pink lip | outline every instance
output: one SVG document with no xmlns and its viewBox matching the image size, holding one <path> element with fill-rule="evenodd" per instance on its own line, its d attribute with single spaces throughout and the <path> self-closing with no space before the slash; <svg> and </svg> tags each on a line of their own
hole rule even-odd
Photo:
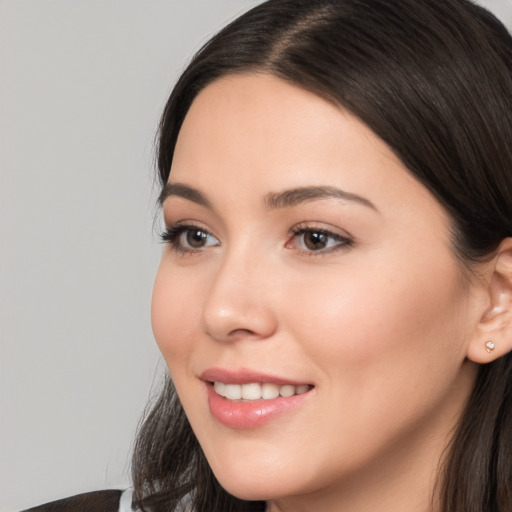
<svg viewBox="0 0 512 512">
<path fill-rule="evenodd" d="M 235 429 L 250 429 L 260 427 L 277 418 L 300 407 L 306 400 L 312 396 L 313 389 L 303 394 L 287 397 L 278 397 L 270 400 L 236 401 L 229 400 L 217 394 L 213 387 L 212 382 L 221 382 L 229 384 L 263 383 L 268 382 L 280 385 L 290 384 L 297 386 L 305 383 L 245 370 L 233 372 L 217 368 L 213 368 L 201 373 L 201 379 L 205 381 L 209 409 L 214 418 L 227 427 Z"/>
<path fill-rule="evenodd" d="M 273 383 L 279 385 L 292 385 L 297 386 L 310 384 L 311 383 L 293 380 L 249 370 L 243 369 L 234 371 L 218 368 L 211 368 L 201 373 L 200 378 L 207 382 L 222 382 L 228 384 L 270 383 Z"/>
</svg>

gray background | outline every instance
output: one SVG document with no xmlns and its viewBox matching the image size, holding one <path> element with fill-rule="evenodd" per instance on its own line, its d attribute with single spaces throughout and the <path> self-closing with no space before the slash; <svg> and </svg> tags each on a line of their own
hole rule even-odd
<svg viewBox="0 0 512 512">
<path fill-rule="evenodd" d="M 194 50 L 227 20 L 259 1 L 249 0 L 0 0 L 0 512 L 9 512 L 71 494 L 100 488 L 129 486 L 129 455 L 136 426 L 152 386 L 157 389 L 162 367 L 151 335 L 149 311 L 152 281 L 161 251 L 154 230 L 153 140 L 158 118 L 173 82 Z M 512 0 L 482 0 L 512 27 Z"/>
</svg>

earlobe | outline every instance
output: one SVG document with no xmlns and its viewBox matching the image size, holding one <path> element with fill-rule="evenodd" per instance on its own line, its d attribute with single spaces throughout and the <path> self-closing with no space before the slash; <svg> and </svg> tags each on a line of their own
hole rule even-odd
<svg viewBox="0 0 512 512">
<path fill-rule="evenodd" d="M 502 241 L 493 260 L 493 266 L 486 281 L 486 285 L 488 297 L 488 303 L 480 318 L 477 328 L 469 345 L 467 356 L 471 361 L 482 364 L 488 363 L 504 355 L 512 350 L 512 238 L 507 238 Z"/>
</svg>

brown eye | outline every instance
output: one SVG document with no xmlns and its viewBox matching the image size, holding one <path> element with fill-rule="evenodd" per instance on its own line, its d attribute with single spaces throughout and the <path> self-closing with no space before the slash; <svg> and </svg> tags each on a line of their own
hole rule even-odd
<svg viewBox="0 0 512 512">
<path fill-rule="evenodd" d="M 311 254 L 315 253 L 322 254 L 326 254 L 350 246 L 354 243 L 352 239 L 327 230 L 299 226 L 293 232 L 294 236 L 287 246 L 290 248 L 295 248 Z"/>
<path fill-rule="evenodd" d="M 190 229 L 183 232 L 184 239 L 184 245 L 191 248 L 196 249 L 203 248 L 206 244 L 208 239 L 208 235 L 205 231 L 198 229 Z"/>
<path fill-rule="evenodd" d="M 303 234 L 303 242 L 305 247 L 310 250 L 315 251 L 323 249 L 327 247 L 329 239 L 329 236 L 321 232 L 310 231 Z"/>
<path fill-rule="evenodd" d="M 165 229 L 161 236 L 162 241 L 170 245 L 170 246 L 175 252 L 182 253 L 193 253 L 200 252 L 204 249 L 211 246 L 219 246 L 220 244 L 219 240 L 208 231 L 200 227 L 192 225 L 182 225 L 178 224 Z"/>
</svg>

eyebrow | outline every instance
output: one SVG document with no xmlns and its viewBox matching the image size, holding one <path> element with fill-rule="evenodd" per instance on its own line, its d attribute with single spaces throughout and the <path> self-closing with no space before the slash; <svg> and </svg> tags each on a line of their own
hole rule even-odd
<svg viewBox="0 0 512 512">
<path fill-rule="evenodd" d="M 270 193 L 265 196 L 265 203 L 269 209 L 283 208 L 297 205 L 306 202 L 329 198 L 340 199 L 344 201 L 353 201 L 377 211 L 376 206 L 369 200 L 359 195 L 342 190 L 336 187 L 328 186 L 310 186 L 294 188 L 277 193 Z"/>
<path fill-rule="evenodd" d="M 194 188 L 184 184 L 178 183 L 167 183 L 163 188 L 158 199 L 158 203 L 162 206 L 164 202 L 168 197 L 175 196 L 183 198 L 205 207 L 211 208 L 211 204 L 205 196 L 201 192 Z"/>
<path fill-rule="evenodd" d="M 279 209 L 294 206 L 303 203 L 316 200 L 332 198 L 355 202 L 372 209 L 378 211 L 375 205 L 369 200 L 356 194 L 345 191 L 336 187 L 328 186 L 309 186 L 305 187 L 299 187 L 276 193 L 272 192 L 266 195 L 264 201 L 267 208 L 272 209 Z M 167 183 L 162 190 L 159 196 L 158 201 L 161 206 L 167 198 L 173 196 L 184 198 L 204 207 L 211 208 L 211 203 L 199 190 L 181 183 Z"/>
</svg>

